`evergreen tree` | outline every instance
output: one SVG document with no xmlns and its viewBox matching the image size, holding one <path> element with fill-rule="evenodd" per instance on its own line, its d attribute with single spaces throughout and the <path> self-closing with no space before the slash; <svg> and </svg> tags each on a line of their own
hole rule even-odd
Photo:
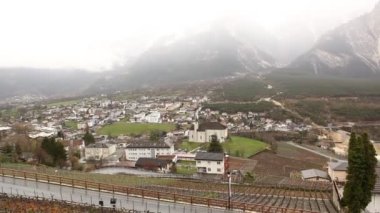
<svg viewBox="0 0 380 213">
<path fill-rule="evenodd" d="M 90 130 L 87 130 L 83 138 L 83 139 L 85 142 L 85 144 L 86 146 L 90 144 L 95 143 L 95 139 L 93 135 L 88 131 Z"/>
<path fill-rule="evenodd" d="M 362 204 L 363 210 L 371 201 L 372 193 L 370 192 L 374 189 L 376 182 L 376 165 L 377 167 L 376 151 L 373 145 L 370 141 L 367 134 L 366 133 L 362 135 L 362 139 L 364 151 L 363 156 L 364 154 L 364 164 L 365 172 L 363 173 L 364 177 L 363 180 L 362 187 L 364 191 L 364 195 L 362 200 Z"/>
<path fill-rule="evenodd" d="M 347 182 L 344 189 L 343 204 L 348 207 L 349 212 L 355 213 L 359 213 L 364 210 L 371 200 L 372 191 L 374 187 L 376 180 L 376 176 L 375 169 L 377 161 L 375 156 L 376 154 L 373 146 L 370 142 L 367 135 L 364 133 L 361 137 L 357 137 L 355 133 L 352 133 L 349 143 L 348 156 Z"/>
<path fill-rule="evenodd" d="M 211 142 L 208 148 L 208 152 L 221 153 L 225 152 L 224 151 L 222 146 L 218 140 L 216 135 L 212 135 L 211 138 Z"/>
<path fill-rule="evenodd" d="M 67 159 L 66 151 L 64 148 L 63 144 L 60 143 L 55 141 L 55 138 L 44 138 L 41 145 L 42 150 L 44 151 L 49 155 L 44 157 L 47 159 L 42 159 L 42 162 L 47 165 L 51 166 L 55 166 L 57 165 L 62 166 L 65 162 Z M 49 161 L 51 160 L 47 160 L 51 158 L 53 160 Z"/>
</svg>

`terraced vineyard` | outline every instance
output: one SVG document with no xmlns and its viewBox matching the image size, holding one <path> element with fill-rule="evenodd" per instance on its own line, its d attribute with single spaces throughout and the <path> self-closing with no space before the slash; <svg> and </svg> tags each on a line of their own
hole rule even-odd
<svg viewBox="0 0 380 213">
<path fill-rule="evenodd" d="M 237 184 L 232 185 L 232 193 L 231 202 L 228 202 L 228 185 L 224 183 L 188 180 L 180 180 L 168 182 L 162 182 L 161 184 L 150 182 L 142 182 L 133 186 L 125 186 L 89 181 L 85 179 L 76 179 L 59 176 L 1 168 L 0 171 L 1 176 L 44 182 L 51 184 L 62 185 L 74 188 L 79 188 L 101 192 L 118 193 L 150 199 L 166 200 L 174 202 L 181 202 L 199 205 L 205 205 L 209 207 L 214 207 L 238 209 L 245 211 L 264 212 L 280 212 L 305 213 L 320 212 L 333 213 L 337 212 L 334 207 L 331 201 L 332 187 L 329 182 L 322 183 L 297 180 L 286 178 L 275 184 L 257 182 L 253 185 Z"/>
<path fill-rule="evenodd" d="M 38 198 L 32 198 L 17 196 L 10 196 L 6 194 L 0 193 L 0 212 L 39 212 L 62 213 L 96 213 L 100 212 L 105 213 L 116 212 L 114 213 L 121 212 L 127 212 L 126 210 L 124 211 L 115 210 L 107 207 L 102 208 L 92 205 L 86 205 L 75 203 L 66 202 L 58 200 L 50 200 Z"/>
<path fill-rule="evenodd" d="M 267 212 L 276 212 L 280 209 L 284 209 L 309 212 L 320 212 L 333 213 L 337 212 L 331 200 L 331 192 L 327 187 L 330 183 L 318 183 L 299 181 L 297 182 L 305 182 L 296 188 L 296 181 L 289 181 L 288 187 L 283 187 L 288 183 L 284 182 L 282 186 L 273 187 L 267 186 L 252 186 L 232 185 L 233 192 L 231 198 L 231 202 L 253 204 L 269 208 Z M 173 186 L 145 185 L 139 188 L 148 189 L 154 191 L 170 193 L 195 197 L 201 197 L 208 199 L 228 200 L 227 185 L 211 184 L 207 185 L 207 190 L 198 183 L 192 183 L 187 182 Z"/>
</svg>

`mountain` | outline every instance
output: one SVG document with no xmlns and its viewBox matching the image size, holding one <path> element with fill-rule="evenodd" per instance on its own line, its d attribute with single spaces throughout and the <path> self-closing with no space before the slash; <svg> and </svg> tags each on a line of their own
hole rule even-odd
<svg viewBox="0 0 380 213">
<path fill-rule="evenodd" d="M 257 72 L 275 67 L 276 64 L 273 58 L 255 46 L 254 42 L 245 42 L 224 27 L 213 27 L 208 30 L 184 36 L 168 36 L 160 39 L 141 55 L 132 66 L 128 68 L 128 75 L 124 77 L 128 85 L 133 87 L 144 85 L 156 85 L 177 82 L 181 82 L 212 79 L 234 75 L 240 73 Z"/>
<path fill-rule="evenodd" d="M 313 73 L 316 75 L 325 75 L 360 76 L 364 77 L 369 76 L 380 74 L 380 4 L 379 2 L 373 11 L 338 27 L 330 32 L 322 36 L 311 50 L 294 61 L 288 68 L 290 68 L 301 71 L 308 71 Z"/>
<path fill-rule="evenodd" d="M 52 70 L 44 69 L 22 68 L 0 68 L 0 99 L 3 99 L 15 96 L 36 95 L 44 97 L 66 97 L 78 95 L 82 95 L 95 81 L 98 77 L 99 74 L 76 70 L 66 71 L 68 70 Z"/>
</svg>

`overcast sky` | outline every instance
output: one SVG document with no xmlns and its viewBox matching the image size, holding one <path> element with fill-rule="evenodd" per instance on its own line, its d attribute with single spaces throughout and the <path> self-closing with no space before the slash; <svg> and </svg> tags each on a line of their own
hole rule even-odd
<svg viewBox="0 0 380 213">
<path fill-rule="evenodd" d="M 280 37 L 282 33 L 288 33 L 286 29 L 292 30 L 295 23 L 312 24 L 318 35 L 329 29 L 371 10 L 378 0 L 249 0 L 150 0 L 137 0 L 133 1 L 125 0 L 105 0 L 101 1 L 91 0 L 64 0 L 60 1 L 52 0 L 1 0 L 0 5 L 0 67 L 68 68 L 77 68 L 92 71 L 110 70 L 113 65 L 124 63 L 140 53 L 154 40 L 163 35 L 183 32 L 188 29 L 206 25 L 212 21 L 222 17 L 241 16 L 247 19 L 258 23 Z"/>
</svg>

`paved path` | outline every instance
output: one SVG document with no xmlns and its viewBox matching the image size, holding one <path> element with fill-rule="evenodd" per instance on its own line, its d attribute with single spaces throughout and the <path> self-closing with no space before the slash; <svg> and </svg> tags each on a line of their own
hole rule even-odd
<svg viewBox="0 0 380 213">
<path fill-rule="evenodd" d="M 104 207 L 111 207 L 110 200 L 113 197 L 117 199 L 116 208 L 119 209 L 126 209 L 135 210 L 143 212 L 147 210 L 153 213 L 168 213 L 222 213 L 239 212 L 237 211 L 229 211 L 225 209 L 215 208 L 210 208 L 202 206 L 164 201 L 160 201 L 151 199 L 145 199 L 137 197 L 133 197 L 120 194 L 115 194 L 68 187 L 51 184 L 32 181 L 30 180 L 16 179 L 9 177 L 0 177 L 0 188 L 1 192 L 13 195 L 18 195 L 28 197 L 43 197 L 49 199 L 54 199 L 68 201 L 73 201 L 77 203 L 90 204 L 97 205 L 100 200 L 104 201 Z"/>
<path fill-rule="evenodd" d="M 317 151 L 315 150 L 310 149 L 300 145 L 296 144 L 293 142 L 287 142 L 287 144 L 291 145 L 298 148 L 303 149 L 316 154 L 327 158 L 330 159 L 338 161 L 343 159 L 339 159 L 330 155 L 325 154 Z"/>
</svg>

